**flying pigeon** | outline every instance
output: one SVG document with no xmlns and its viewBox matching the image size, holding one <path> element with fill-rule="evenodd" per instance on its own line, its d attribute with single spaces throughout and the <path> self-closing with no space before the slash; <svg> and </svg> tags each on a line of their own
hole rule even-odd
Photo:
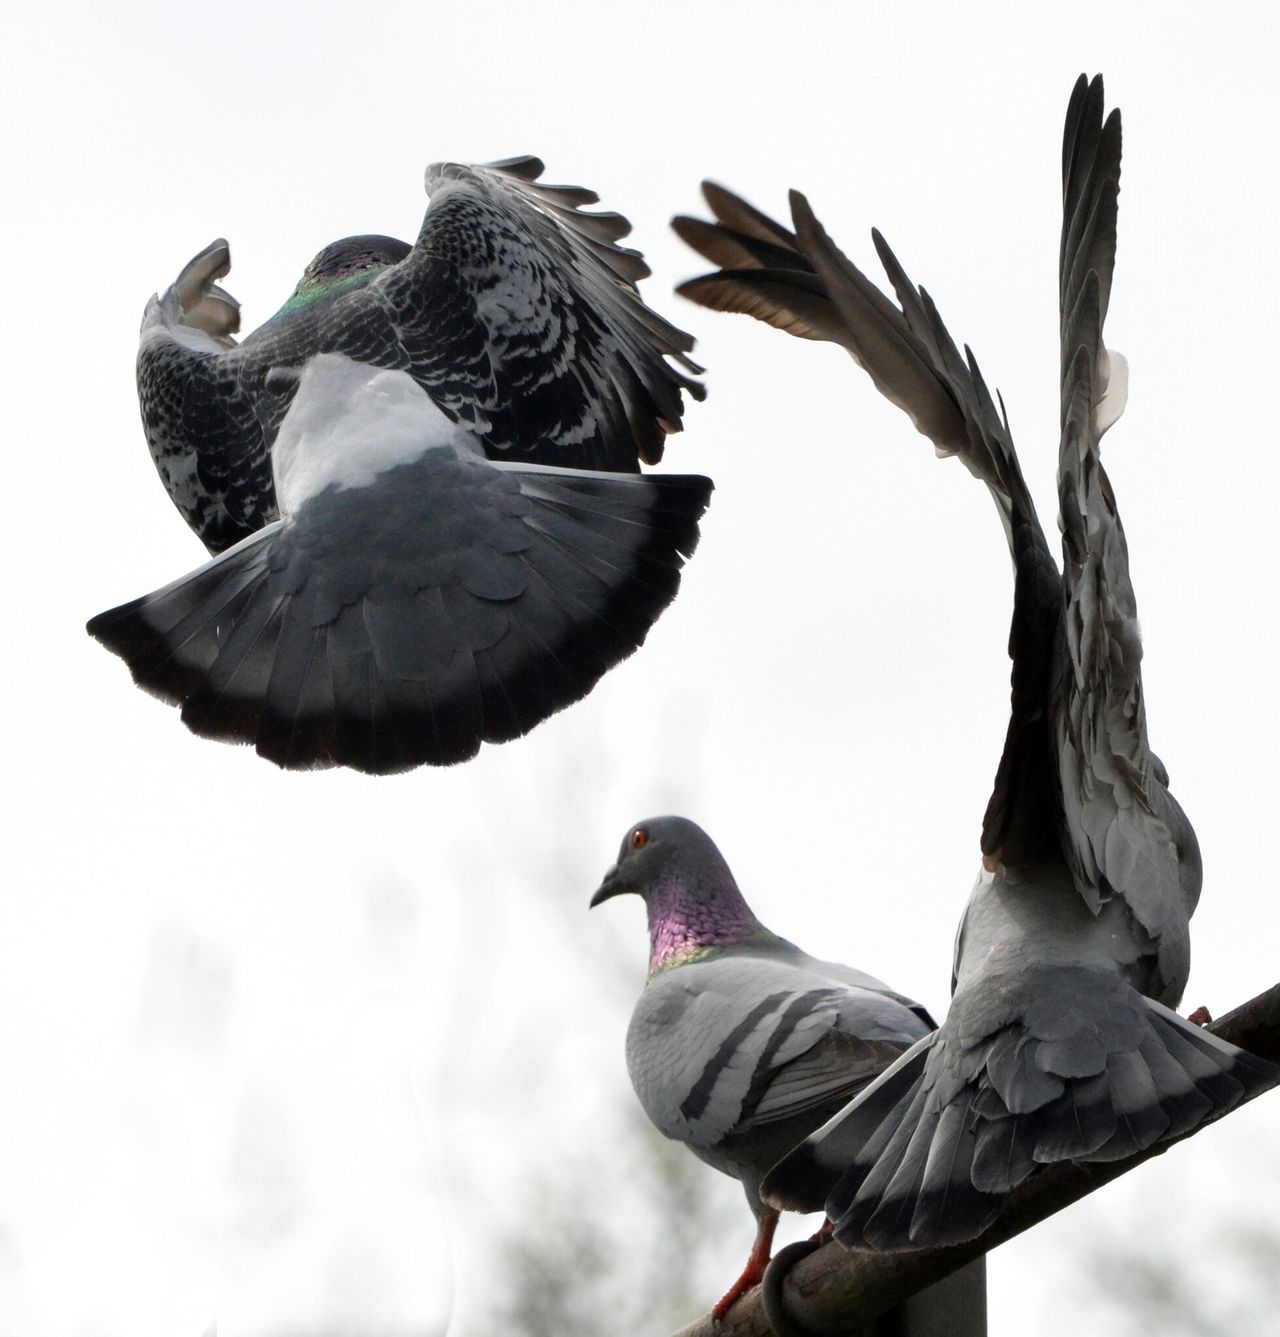
<svg viewBox="0 0 1280 1337">
<path fill-rule="evenodd" d="M 1190 1131 L 1280 1078 L 1280 1071 L 1225 1043 L 1175 1013 L 1190 968 L 1188 922 L 1200 892 L 1201 866 L 1196 837 L 1148 743 L 1140 668 L 1141 646 L 1125 541 L 1112 488 L 1099 460 L 1099 441 L 1125 405 L 1126 366 L 1101 339 L 1114 266 L 1121 131 L 1118 111 L 1103 118 L 1103 82 L 1080 77 L 1069 102 L 1063 150 L 1064 218 L 1060 259 L 1062 418 L 1059 482 L 1064 568 L 1060 575 L 1027 492 L 1003 410 L 998 412 L 971 353 L 960 355 L 927 293 L 912 284 L 878 232 L 872 236 L 899 303 L 895 307 L 832 243 L 801 194 L 791 194 L 794 233 L 718 186 L 705 189 L 716 223 L 677 219 L 678 233 L 723 270 L 681 286 L 686 296 L 715 309 L 746 312 L 795 335 L 841 344 L 943 455 L 955 455 L 988 487 L 1003 523 L 1014 563 L 1011 718 L 982 832 L 980 872 L 957 935 L 951 1008 L 939 1031 L 925 1037 L 767 1176 L 761 1190 L 772 1206 L 785 1207 L 824 1196 L 838 1239 L 850 1246 L 895 1250 L 950 1244 L 976 1237 L 998 1216 L 1004 1197 L 1044 1164 L 1117 1160 Z"/>
<path fill-rule="evenodd" d="M 646 903 L 650 942 L 648 978 L 627 1030 L 627 1061 L 632 1083 L 648 1116 L 663 1134 L 688 1146 L 704 1162 L 740 1181 L 758 1226 L 755 1242 L 743 1274 L 712 1311 L 718 1319 L 764 1275 L 779 1214 L 760 1199 L 759 1184 L 771 1166 L 900 1055 L 932 1031 L 934 1023 L 924 1008 L 859 970 L 813 958 L 760 923 L 747 904 L 723 856 L 708 835 L 689 819 L 667 816 L 638 823 L 627 832 L 615 863 L 590 901 L 592 907 L 622 893 L 639 894 Z M 986 1332 L 981 1259 L 966 1278 L 963 1296 L 947 1283 L 909 1301 L 918 1323 L 932 1305 L 951 1316 L 953 1337 Z M 822 1209 L 822 1192 L 787 1205 L 802 1212 Z M 919 1331 L 908 1324 L 903 1337 Z"/>
<path fill-rule="evenodd" d="M 426 175 L 431 203 L 415 246 L 371 236 L 338 241 L 315 257 L 285 307 L 237 346 L 238 306 L 216 283 L 229 268 L 225 242 L 207 247 L 145 311 L 137 369 L 145 434 L 170 497 L 215 558 L 182 580 L 91 620 L 88 631 L 126 660 L 138 684 L 182 709 L 184 722 L 202 736 L 255 743 L 259 753 L 290 769 L 341 765 L 376 773 L 469 759 L 483 741 L 509 741 L 588 692 L 604 672 L 635 650 L 676 592 L 683 560 L 693 552 L 712 484 L 699 476 L 641 476 L 638 464 L 660 459 L 665 433 L 680 429 L 684 393 L 703 396 L 687 353 L 693 341 L 644 306 L 635 283 L 648 272 L 640 254 L 614 244 L 630 227 L 619 214 L 582 212 L 590 191 L 538 183 L 541 163 L 528 157 L 484 166 L 434 165 Z"/>
</svg>

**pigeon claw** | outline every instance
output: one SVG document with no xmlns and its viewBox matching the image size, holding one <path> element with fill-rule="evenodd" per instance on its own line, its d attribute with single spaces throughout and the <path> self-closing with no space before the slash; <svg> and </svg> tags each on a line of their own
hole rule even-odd
<svg viewBox="0 0 1280 1337">
<path fill-rule="evenodd" d="M 1213 1019 L 1208 1009 L 1201 1005 L 1188 1015 L 1187 1020 L 1194 1024 L 1203 1026 L 1211 1023 Z"/>
</svg>

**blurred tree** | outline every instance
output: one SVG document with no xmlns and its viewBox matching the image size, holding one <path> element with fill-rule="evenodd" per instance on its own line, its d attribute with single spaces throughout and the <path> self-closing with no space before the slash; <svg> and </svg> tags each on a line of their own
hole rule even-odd
<svg viewBox="0 0 1280 1337">
<path fill-rule="evenodd" d="M 503 1234 L 497 1267 L 505 1282 L 467 1337 L 496 1332 L 521 1337 L 599 1337 L 602 1313 L 609 1315 L 611 1330 L 620 1333 L 661 1333 L 688 1322 L 707 1308 L 707 1297 L 724 1284 L 723 1242 L 739 1234 L 749 1243 L 749 1217 L 737 1186 L 726 1178 L 719 1193 L 715 1175 L 677 1144 L 657 1136 L 637 1109 L 617 1109 L 615 1125 L 595 1146 L 584 1146 L 580 1162 L 529 1186 L 526 1225 Z"/>
<path fill-rule="evenodd" d="M 1095 1333 L 1118 1337 L 1259 1337 L 1280 1331 L 1280 1228 L 1241 1220 L 1222 1229 L 1198 1233 L 1186 1244 L 1195 1261 L 1190 1268 L 1182 1256 L 1146 1242 L 1136 1248 L 1131 1231 L 1106 1238 L 1086 1255 L 1085 1264 L 1094 1301 Z"/>
</svg>

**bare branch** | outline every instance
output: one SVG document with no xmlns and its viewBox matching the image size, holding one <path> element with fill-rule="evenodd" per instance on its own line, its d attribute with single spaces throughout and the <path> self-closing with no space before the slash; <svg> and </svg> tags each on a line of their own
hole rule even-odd
<svg viewBox="0 0 1280 1337">
<path fill-rule="evenodd" d="M 1089 1165 L 1062 1163 L 1046 1168 L 1009 1195 L 999 1219 L 979 1239 L 953 1247 L 898 1254 L 851 1253 L 835 1242 L 802 1260 L 786 1279 L 786 1305 L 798 1323 L 818 1334 L 847 1334 L 851 1319 L 871 1318 L 1099 1188 L 1184 1139 L 1178 1137 L 1118 1163 Z M 1278 984 L 1208 1026 L 1210 1032 L 1262 1058 L 1280 1063 L 1280 988 Z M 745 1297 L 717 1324 L 708 1315 L 682 1330 L 675 1337 L 773 1337 L 757 1290 Z"/>
</svg>

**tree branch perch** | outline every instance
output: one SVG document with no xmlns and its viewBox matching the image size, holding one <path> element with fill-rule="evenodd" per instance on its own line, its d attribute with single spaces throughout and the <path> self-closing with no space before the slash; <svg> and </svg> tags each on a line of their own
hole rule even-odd
<svg viewBox="0 0 1280 1337">
<path fill-rule="evenodd" d="M 1129 1171 L 1207 1126 L 1202 1124 L 1183 1137 L 1167 1141 L 1123 1161 L 1107 1164 L 1083 1165 L 1067 1162 L 1046 1168 L 1010 1194 L 997 1221 L 978 1239 L 952 1247 L 898 1254 L 852 1253 L 833 1242 L 799 1263 L 786 1279 L 786 1303 L 797 1322 L 819 1334 L 847 1334 L 851 1319 L 866 1321 Z M 1280 987 L 1279 983 L 1206 1027 L 1215 1035 L 1262 1058 L 1280 1064 Z M 757 1290 L 745 1297 L 717 1324 L 708 1315 L 680 1331 L 675 1337 L 773 1337 Z"/>
</svg>

